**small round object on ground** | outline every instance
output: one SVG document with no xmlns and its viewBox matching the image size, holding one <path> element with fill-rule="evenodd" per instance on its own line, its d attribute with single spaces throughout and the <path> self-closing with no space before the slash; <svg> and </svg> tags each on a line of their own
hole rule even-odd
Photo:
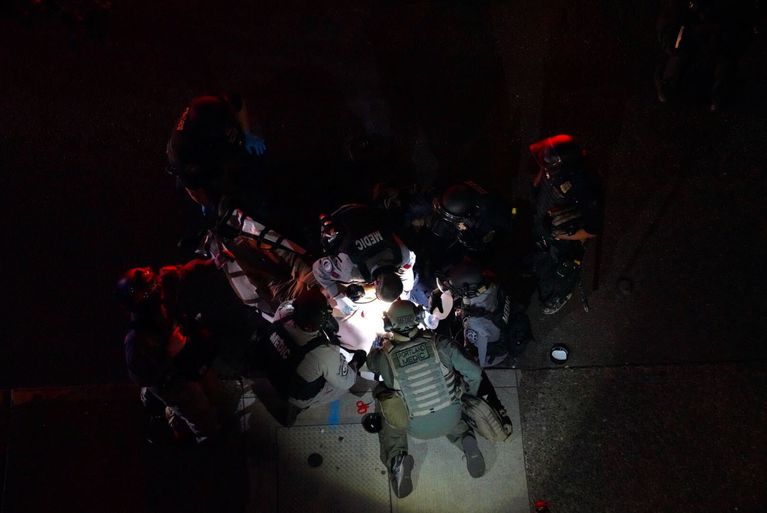
<svg viewBox="0 0 767 513">
<path fill-rule="evenodd" d="M 564 364 L 568 361 L 570 351 L 568 347 L 564 344 L 557 344 L 552 347 L 550 351 L 550 358 L 553 363 L 558 364 Z"/>
<path fill-rule="evenodd" d="M 382 428 L 382 418 L 380 413 L 375 412 L 371 412 L 364 415 L 361 420 L 361 423 L 364 429 L 369 433 L 375 433 L 379 432 Z"/>
<path fill-rule="evenodd" d="M 309 466 L 315 468 L 320 466 L 323 462 L 323 458 L 320 454 L 316 453 L 311 453 L 313 454 L 310 454 L 307 461 Z"/>
<path fill-rule="evenodd" d="M 618 290 L 624 295 L 630 295 L 633 291 L 633 283 L 630 279 L 623 277 L 618 280 Z"/>
</svg>

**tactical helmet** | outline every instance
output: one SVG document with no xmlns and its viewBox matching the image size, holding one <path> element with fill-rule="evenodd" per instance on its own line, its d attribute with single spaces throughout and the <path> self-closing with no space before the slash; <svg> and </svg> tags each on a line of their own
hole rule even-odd
<svg viewBox="0 0 767 513">
<path fill-rule="evenodd" d="M 583 152 L 580 146 L 571 135 L 564 134 L 559 134 L 534 143 L 529 146 L 530 151 L 538 164 L 548 172 L 552 172 L 557 170 L 565 164 L 581 160 L 583 156 Z"/>
<path fill-rule="evenodd" d="M 387 302 L 395 301 L 403 293 L 403 284 L 400 277 L 392 267 L 386 267 L 377 269 L 373 272 L 373 276 L 376 296 L 379 300 Z"/>
<path fill-rule="evenodd" d="M 331 309 L 325 296 L 318 287 L 313 287 L 300 293 L 293 301 L 293 311 L 292 318 L 295 324 L 302 330 L 308 332 L 314 332 L 320 330 L 326 322 L 331 314 Z"/>
<path fill-rule="evenodd" d="M 184 111 L 177 122 L 166 148 L 169 163 L 168 172 L 184 180 L 193 182 L 192 187 L 207 173 L 214 172 L 224 159 L 238 151 L 242 147 L 243 141 L 242 130 L 231 106 L 224 98 L 213 96 L 202 96 L 194 99 Z"/>
<path fill-rule="evenodd" d="M 433 200 L 433 208 L 438 217 L 432 224 L 432 230 L 437 236 L 444 237 L 455 236 L 455 229 L 460 232 L 472 228 L 476 223 L 477 216 L 481 207 L 482 197 L 488 193 L 474 182 L 468 181 L 448 187 L 439 198 Z M 449 224 L 453 229 L 443 225 Z"/>
<path fill-rule="evenodd" d="M 412 302 L 408 300 L 397 300 L 392 303 L 387 312 L 383 315 L 385 331 L 390 331 L 403 334 L 408 334 L 417 328 L 424 316 L 423 309 Z"/>
<path fill-rule="evenodd" d="M 159 280 L 155 272 L 149 267 L 133 268 L 127 271 L 119 280 L 117 284 L 117 296 L 121 303 L 127 308 L 132 311 L 149 300 L 154 299 L 159 297 Z"/>
<path fill-rule="evenodd" d="M 488 287 L 487 279 L 483 276 L 481 268 L 477 264 L 470 262 L 462 262 L 450 268 L 442 281 L 438 279 L 437 284 L 440 289 L 446 286 L 455 296 L 472 298 L 484 293 Z"/>
</svg>

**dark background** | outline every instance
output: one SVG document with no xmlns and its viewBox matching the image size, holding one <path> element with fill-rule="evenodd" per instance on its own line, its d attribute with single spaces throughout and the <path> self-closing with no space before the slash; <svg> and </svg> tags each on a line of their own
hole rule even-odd
<svg viewBox="0 0 767 513">
<path fill-rule="evenodd" d="M 191 208 L 164 170 L 166 137 L 187 101 L 202 92 L 241 92 L 267 140 L 270 158 L 293 191 L 282 200 L 300 216 L 315 216 L 307 207 L 365 198 L 375 177 L 355 175 L 344 163 L 344 140 L 358 133 L 381 134 L 394 140 L 397 168 L 411 169 L 415 181 L 475 177 L 510 198 L 525 198 L 528 180 L 527 144 L 541 136 L 565 131 L 581 137 L 605 183 L 607 223 L 598 258 L 592 245 L 590 269 L 599 268 L 591 315 L 577 315 L 577 304 L 556 318 L 539 319 L 534 306 L 531 311 L 540 341 L 568 340 L 579 346 L 579 365 L 756 359 L 765 356 L 763 283 L 765 251 L 763 140 L 765 135 L 764 42 L 758 37 L 742 61 L 737 95 L 723 113 L 709 114 L 704 103 L 693 100 L 674 106 L 656 104 L 651 79 L 658 52 L 653 27 L 658 6 L 651 2 L 550 2 L 494 3 L 434 2 L 329 4 L 221 2 L 214 7 L 204 2 L 114 3 L 97 38 L 69 27 L 61 14 L 19 16 L 11 7 L 0 24 L 0 130 L 3 206 L 4 333 L 0 375 L 3 386 L 125 382 L 121 344 L 126 322 L 112 296 L 115 280 L 129 266 L 179 263 L 192 255 L 176 246 Z M 545 342 L 531 349 L 519 364 L 527 368 L 545 366 Z M 636 291 L 630 298 L 615 295 L 615 281 L 624 274 L 632 278 Z"/>
<path fill-rule="evenodd" d="M 113 298 L 114 282 L 127 267 L 185 262 L 192 255 L 175 244 L 189 231 L 194 210 L 165 172 L 165 143 L 175 120 L 192 97 L 205 92 L 241 92 L 265 136 L 276 179 L 291 191 L 279 192 L 294 224 L 312 223 L 317 209 L 367 197 L 373 180 L 405 174 L 420 182 L 472 177 L 519 203 L 526 198 L 530 174 L 526 145 L 544 136 L 566 131 L 581 138 L 605 187 L 605 232 L 586 254 L 586 276 L 592 309 L 585 314 L 576 298 L 555 316 L 543 316 L 534 301 L 529 310 L 537 340 L 517 362 L 521 419 L 530 497 L 551 499 L 554 511 L 764 511 L 767 468 L 765 337 L 766 192 L 763 144 L 767 135 L 767 56 L 763 34 L 756 37 L 741 60 L 736 94 L 720 113 L 708 113 L 705 98 L 690 98 L 673 105 L 657 104 L 651 77 L 659 55 L 654 29 L 658 3 L 641 0 L 536 0 L 513 2 L 265 2 L 139 1 L 113 3 L 95 38 L 60 12 L 40 12 L 26 0 L 4 3 L 0 14 L 0 205 L 3 332 L 0 336 L 0 397 L 10 402 L 2 387 L 127 382 L 121 344 L 127 322 Z M 16 498 L 35 500 L 41 473 L 72 497 L 88 497 L 95 512 L 117 496 L 130 509 L 145 478 L 156 482 L 158 496 L 166 497 L 165 480 L 138 469 L 137 406 L 133 387 L 78 388 L 84 399 L 74 407 L 58 398 L 15 408 L 18 460 L 13 483 L 21 482 Z M 372 176 L 347 165 L 343 142 L 359 133 L 390 137 L 395 149 L 390 168 Z M 220 477 L 230 488 L 240 485 L 212 465 L 190 464 L 183 453 L 175 455 L 171 483 L 207 469 L 193 481 L 203 491 Z M 547 349 L 563 341 L 573 349 L 569 368 L 551 368 Z M 630 296 L 616 290 L 621 277 L 635 285 Z M 59 478 L 71 471 L 84 493 Z M 99 4 L 60 0 L 59 5 L 89 8 Z M 107 479 L 101 496 L 89 484 Z M 0 436 L 9 415 L 1 409 Z M 103 426 L 120 424 L 118 434 Z"/>
</svg>

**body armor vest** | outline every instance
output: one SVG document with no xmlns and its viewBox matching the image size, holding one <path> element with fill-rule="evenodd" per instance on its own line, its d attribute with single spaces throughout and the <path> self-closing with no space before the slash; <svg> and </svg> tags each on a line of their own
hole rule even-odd
<svg viewBox="0 0 767 513">
<path fill-rule="evenodd" d="M 573 196 L 572 187 L 580 171 L 576 168 L 563 168 L 550 178 L 543 177 L 536 196 L 536 210 L 533 225 L 537 238 L 542 239 L 549 243 L 553 240 L 553 234 L 556 230 L 570 232 L 569 226 L 558 226 L 579 221 L 581 216 L 577 199 Z"/>
<path fill-rule="evenodd" d="M 321 345 L 329 342 L 327 335 L 322 331 L 315 337 L 304 345 L 297 344 L 285 328 L 284 323 L 291 319 L 291 315 L 274 322 L 270 331 L 259 340 L 267 374 L 275 387 L 278 391 L 294 396 L 299 396 L 293 388 L 293 378 L 299 365 L 308 353 Z M 320 386 L 324 385 L 324 378 L 320 378 L 322 382 Z M 301 399 L 307 399 L 307 397 L 297 397 Z"/>
<path fill-rule="evenodd" d="M 441 410 L 458 402 L 457 384 L 454 370 L 442 364 L 436 344 L 434 335 L 420 334 L 410 341 L 393 344 L 386 354 L 394 376 L 394 388 L 399 389 L 407 406 L 410 418 L 422 416 Z"/>
<path fill-rule="evenodd" d="M 347 254 L 359 270 L 363 278 L 367 281 L 372 281 L 372 272 L 377 268 L 384 266 L 393 266 L 398 269 L 402 263 L 402 252 L 393 235 L 390 231 L 384 228 L 385 223 L 377 218 L 374 211 L 362 205 L 347 205 L 340 208 L 331 216 L 334 223 L 342 230 L 343 239 L 338 249 L 339 252 Z"/>
</svg>

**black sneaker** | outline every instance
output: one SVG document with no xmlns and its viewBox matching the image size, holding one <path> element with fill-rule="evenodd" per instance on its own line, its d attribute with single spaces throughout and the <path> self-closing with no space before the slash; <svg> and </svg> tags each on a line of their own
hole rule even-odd
<svg viewBox="0 0 767 513">
<path fill-rule="evenodd" d="M 565 297 L 561 298 L 556 298 L 548 301 L 544 304 L 542 312 L 547 315 L 551 315 L 559 311 L 569 301 L 572 296 L 572 293 L 568 293 Z"/>
<path fill-rule="evenodd" d="M 488 355 L 486 358 L 486 365 L 483 367 L 493 367 L 502 363 L 505 361 L 509 354 L 507 351 L 503 353 L 498 355 Z"/>
<path fill-rule="evenodd" d="M 481 477 L 485 471 L 485 464 L 484 459 L 479 449 L 476 437 L 469 435 L 463 437 L 462 442 L 463 451 L 466 458 L 467 469 L 470 475 L 475 478 Z"/>
<path fill-rule="evenodd" d="M 411 493 L 413 488 L 411 473 L 414 466 L 414 460 L 412 456 L 406 453 L 395 456 L 392 460 L 390 472 L 390 481 L 393 492 L 399 498 L 405 497 Z"/>
<path fill-rule="evenodd" d="M 513 424 L 505 408 L 501 405 L 500 407 L 495 408 L 497 411 L 501 419 L 501 424 L 503 429 L 506 434 L 510 436 L 513 432 Z"/>
</svg>

